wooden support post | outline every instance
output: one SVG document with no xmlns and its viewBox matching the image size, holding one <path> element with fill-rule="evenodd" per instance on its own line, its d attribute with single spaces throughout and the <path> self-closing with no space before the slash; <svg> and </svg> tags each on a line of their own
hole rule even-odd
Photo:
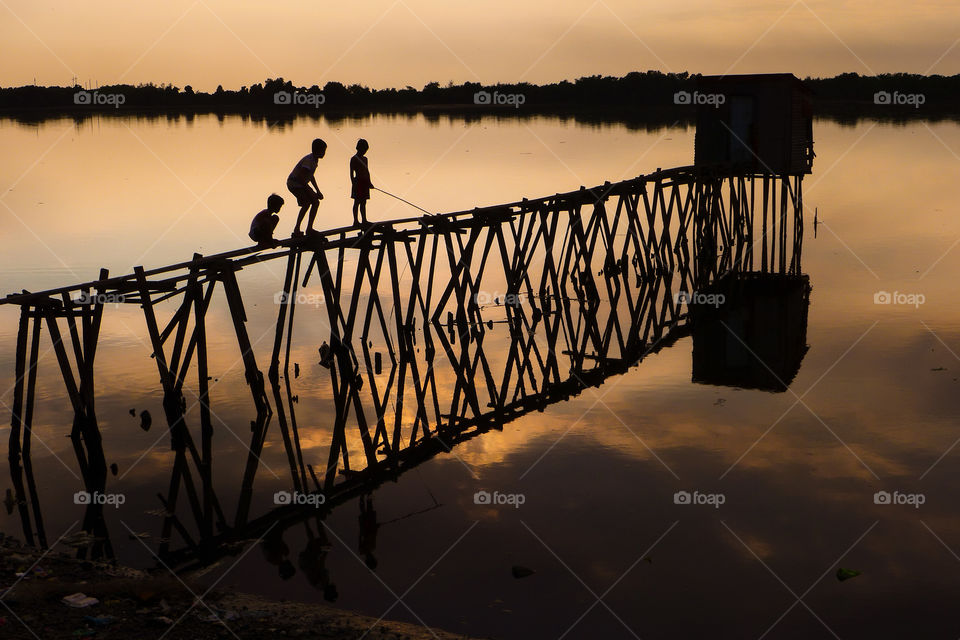
<svg viewBox="0 0 960 640">
<path fill-rule="evenodd" d="M 272 381 L 279 379 L 279 357 L 282 346 L 284 326 L 287 307 L 295 304 L 295 298 L 291 298 L 291 289 L 295 281 L 294 269 L 301 255 L 300 251 L 295 252 L 291 251 L 288 258 L 282 294 L 278 302 L 278 314 L 276 326 L 274 343 L 268 375 Z M 312 269 L 312 260 L 307 273 Z"/>
<path fill-rule="evenodd" d="M 222 279 L 245 369 L 245 375 L 247 382 L 251 389 L 258 414 L 258 419 L 270 411 L 265 389 L 263 376 L 256 363 L 255 355 L 246 330 L 246 316 L 243 306 L 242 298 L 234 271 L 228 268 L 221 272 Z"/>
<path fill-rule="evenodd" d="M 42 324 L 38 315 L 34 320 L 32 332 L 27 374 L 26 398 L 24 410 L 22 456 L 23 466 L 26 477 L 28 491 L 39 541 L 43 548 L 47 545 L 39 499 L 39 495 L 33 471 L 31 451 L 33 415 L 35 403 L 39 358 L 39 346 Z"/>
<path fill-rule="evenodd" d="M 209 383 L 206 340 L 205 313 L 200 287 L 196 282 L 197 268 L 193 266 L 192 270 L 195 277 L 190 279 L 191 289 L 187 295 L 194 301 L 194 334 L 196 338 L 197 350 L 196 359 L 201 430 L 201 461 L 199 469 L 203 494 L 202 506 L 203 516 L 200 525 L 201 538 L 209 538 L 213 533 L 213 505 L 212 442 L 213 430 L 209 400 Z"/>
</svg>

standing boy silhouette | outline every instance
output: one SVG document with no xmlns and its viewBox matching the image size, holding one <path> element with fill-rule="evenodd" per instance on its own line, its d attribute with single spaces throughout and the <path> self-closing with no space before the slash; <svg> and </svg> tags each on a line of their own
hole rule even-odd
<svg viewBox="0 0 960 640">
<path fill-rule="evenodd" d="M 370 177 L 368 161 L 365 155 L 369 148 L 368 142 L 364 139 L 359 139 L 356 146 L 357 152 L 350 160 L 349 167 L 352 187 L 351 192 L 351 197 L 354 201 L 353 210 L 353 225 L 368 224 L 366 216 L 366 202 L 370 196 L 370 190 L 373 186 Z M 361 217 L 358 219 L 358 212 Z"/>
<path fill-rule="evenodd" d="M 324 198 L 316 182 L 314 175 L 319 159 L 324 157 L 327 145 L 322 139 L 316 138 L 312 144 L 312 151 L 301 159 L 291 172 L 287 180 L 287 186 L 290 192 L 297 198 L 297 202 L 301 207 L 292 236 L 301 236 L 300 225 L 308 209 L 310 210 L 306 230 L 308 234 L 314 232 L 313 226 L 319 206 L 319 201 Z M 313 189 L 309 188 L 312 183 Z"/>
</svg>

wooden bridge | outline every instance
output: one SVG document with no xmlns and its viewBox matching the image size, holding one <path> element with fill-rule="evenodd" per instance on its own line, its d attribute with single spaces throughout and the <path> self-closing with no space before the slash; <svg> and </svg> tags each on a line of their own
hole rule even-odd
<svg viewBox="0 0 960 640">
<path fill-rule="evenodd" d="M 9 458 L 25 535 L 46 545 L 30 454 L 41 334 L 45 326 L 74 413 L 70 435 L 87 491 L 104 492 L 108 476 L 96 411 L 95 360 L 103 315 L 113 303 L 141 306 L 156 368 L 174 458 L 169 488 L 160 498 L 165 514 L 160 552 L 174 562 L 210 556 L 226 542 L 261 533 L 270 523 L 304 513 L 293 505 L 250 520 L 250 499 L 261 453 L 275 417 L 290 467 L 292 489 L 324 493 L 328 508 L 463 441 L 618 375 L 690 330 L 690 296 L 734 275 L 755 272 L 799 277 L 803 224 L 801 176 L 683 167 L 551 196 L 460 212 L 377 223 L 368 229 L 343 228 L 281 242 L 274 250 L 251 247 L 115 277 L 102 270 L 97 280 L 52 290 L 11 294 L 0 303 L 20 306 Z M 221 508 L 212 480 L 213 448 L 205 317 L 217 287 L 225 296 L 255 413 L 240 500 L 232 519 Z M 303 460 L 290 384 L 290 349 L 301 323 L 321 323 L 327 338 L 323 353 L 336 405 L 328 457 L 319 475 Z M 245 305 L 256 301 L 244 295 L 236 274 L 271 260 L 287 260 L 283 289 L 277 296 L 275 336 L 264 375 L 247 331 Z M 200 429 L 188 427 L 184 388 L 195 371 Z M 509 344 L 493 358 L 483 345 L 495 321 L 509 330 Z M 299 293 L 314 277 L 322 290 L 322 306 L 298 305 Z M 105 533 L 102 507 L 88 506 L 84 530 Z M 437 385 L 437 372 L 453 373 L 453 385 Z M 369 347 L 372 339 L 385 346 L 386 363 Z M 184 543 L 180 549 L 170 550 L 174 530 Z"/>
</svg>

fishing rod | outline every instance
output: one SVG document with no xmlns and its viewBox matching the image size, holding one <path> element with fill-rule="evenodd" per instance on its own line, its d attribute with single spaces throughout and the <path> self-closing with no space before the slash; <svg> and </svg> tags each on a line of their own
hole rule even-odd
<svg viewBox="0 0 960 640">
<path fill-rule="evenodd" d="M 390 196 L 407 204 L 429 215 L 433 215 L 432 213 L 417 205 L 391 193 L 383 190 L 376 187 L 370 187 L 386 195 Z"/>
</svg>

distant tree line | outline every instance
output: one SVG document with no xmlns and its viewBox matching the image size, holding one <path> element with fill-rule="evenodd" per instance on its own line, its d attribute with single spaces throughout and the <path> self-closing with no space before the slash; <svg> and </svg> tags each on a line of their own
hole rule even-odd
<svg viewBox="0 0 960 640">
<path fill-rule="evenodd" d="M 133 109 L 177 112 L 268 113 L 355 113 L 418 110 L 464 111 L 469 110 L 494 110 L 505 115 L 527 112 L 568 113 L 582 111 L 618 114 L 663 110 L 680 113 L 693 107 L 674 104 L 674 93 L 695 90 L 699 74 L 648 72 L 632 72 L 622 77 L 592 76 L 545 85 L 522 83 L 483 85 L 471 82 L 442 86 L 434 81 L 419 89 L 413 87 L 374 89 L 357 84 L 345 85 L 335 81 L 303 88 L 279 77 L 236 90 L 225 90 L 221 85 L 212 93 L 197 91 L 188 85 L 182 89 L 168 84 L 108 85 L 89 90 L 82 87 L 52 87 L 30 86 L 0 88 L 0 110 L 11 112 L 42 110 L 63 113 L 98 111 L 107 113 Z M 960 76 L 924 76 L 912 74 L 887 74 L 872 76 L 847 73 L 830 78 L 805 78 L 814 95 L 815 107 L 819 113 L 858 111 L 882 111 L 893 106 L 874 99 L 879 92 L 923 95 L 923 112 L 960 113 Z"/>
</svg>

